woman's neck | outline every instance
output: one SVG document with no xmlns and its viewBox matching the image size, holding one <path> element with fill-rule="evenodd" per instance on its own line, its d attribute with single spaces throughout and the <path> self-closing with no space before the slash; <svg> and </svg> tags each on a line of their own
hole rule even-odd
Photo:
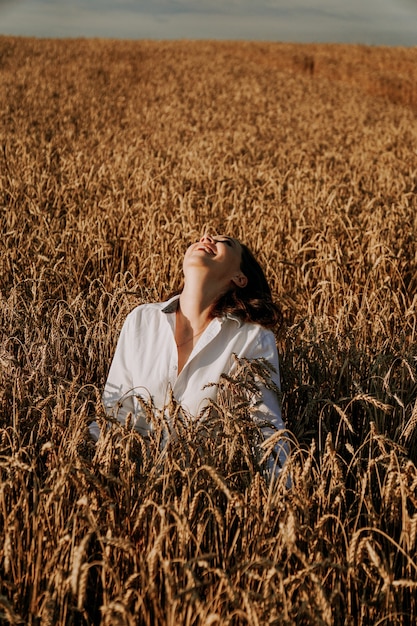
<svg viewBox="0 0 417 626">
<path fill-rule="evenodd" d="M 179 313 L 193 330 L 196 333 L 211 320 L 211 312 L 213 305 L 221 294 L 218 291 L 218 287 L 208 282 L 187 280 L 185 283 L 179 299 Z"/>
<path fill-rule="evenodd" d="M 211 306 L 196 298 L 187 298 L 187 295 L 182 292 L 180 296 L 177 312 L 177 330 L 180 335 L 179 340 L 183 339 L 186 335 L 190 336 L 201 333 L 211 320 L 210 310 L 211 312 Z"/>
<path fill-rule="evenodd" d="M 194 292 L 192 294 L 189 289 L 184 288 L 180 296 L 176 315 L 175 338 L 178 354 L 178 375 L 179 375 L 187 361 L 194 347 L 197 343 L 212 319 L 211 314 L 212 301 L 200 296 Z"/>
</svg>

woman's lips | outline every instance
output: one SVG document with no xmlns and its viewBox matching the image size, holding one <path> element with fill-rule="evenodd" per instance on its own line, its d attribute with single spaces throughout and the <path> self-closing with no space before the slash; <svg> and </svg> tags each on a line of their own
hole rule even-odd
<svg viewBox="0 0 417 626">
<path fill-rule="evenodd" d="M 216 254 L 215 250 L 212 249 L 211 246 L 206 245 L 202 245 L 200 244 L 197 248 L 197 250 L 202 250 L 213 256 Z"/>
</svg>

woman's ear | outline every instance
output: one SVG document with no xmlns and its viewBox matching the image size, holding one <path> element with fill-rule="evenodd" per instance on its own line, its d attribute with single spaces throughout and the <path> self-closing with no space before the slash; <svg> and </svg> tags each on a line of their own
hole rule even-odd
<svg viewBox="0 0 417 626">
<path fill-rule="evenodd" d="M 241 272 L 232 277 L 232 281 L 237 287 L 242 288 L 246 287 L 248 280 L 246 276 Z"/>
</svg>

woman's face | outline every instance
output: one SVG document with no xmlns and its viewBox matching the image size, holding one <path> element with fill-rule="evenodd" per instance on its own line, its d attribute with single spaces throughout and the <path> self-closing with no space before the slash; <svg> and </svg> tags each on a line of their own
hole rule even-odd
<svg viewBox="0 0 417 626">
<path fill-rule="evenodd" d="M 242 248 L 240 243 L 237 239 L 224 235 L 212 235 L 205 233 L 201 239 L 195 243 L 190 245 L 185 254 L 183 265 L 184 273 L 190 268 L 197 267 L 204 268 L 212 273 L 213 279 L 225 281 L 226 285 L 228 280 L 237 283 L 243 281 L 244 275 L 241 271 L 240 267 L 242 258 Z M 240 283 L 239 286 L 245 286 Z"/>
</svg>

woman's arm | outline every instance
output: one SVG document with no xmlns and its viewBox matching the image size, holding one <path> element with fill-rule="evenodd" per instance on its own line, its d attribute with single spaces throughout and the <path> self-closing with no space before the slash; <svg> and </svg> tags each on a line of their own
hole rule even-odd
<svg viewBox="0 0 417 626">
<path fill-rule="evenodd" d="M 103 405 L 108 416 L 116 418 L 120 423 L 124 424 L 128 413 L 135 414 L 134 396 L 133 383 L 131 373 L 132 369 L 129 365 L 134 353 L 135 338 L 134 333 L 134 326 L 132 317 L 130 314 L 126 319 L 119 337 L 102 396 Z M 100 435 L 100 426 L 94 421 L 89 426 L 89 431 L 92 438 L 97 441 Z"/>
<path fill-rule="evenodd" d="M 138 359 L 138 352 L 136 332 L 137 324 L 136 317 L 130 313 L 127 317 L 121 331 L 102 396 L 103 403 L 107 413 L 114 416 L 123 424 L 128 413 L 134 414 L 135 410 L 134 399 L 134 387 L 132 377 L 132 373 L 133 369 L 132 364 L 135 358 Z"/>
<path fill-rule="evenodd" d="M 258 385 L 261 396 L 259 401 L 253 409 L 253 416 L 256 421 L 263 424 L 262 429 L 265 441 L 279 431 L 283 431 L 286 427 L 282 417 L 280 398 L 281 385 L 278 353 L 274 334 L 270 330 L 260 329 L 258 340 L 252 345 L 244 356 L 249 360 L 264 359 L 271 368 L 270 375 L 271 388 L 260 380 Z M 288 442 L 284 439 L 280 439 L 274 446 L 273 451 L 268 460 L 268 468 L 276 473 L 281 470 L 289 454 L 289 449 Z"/>
</svg>

